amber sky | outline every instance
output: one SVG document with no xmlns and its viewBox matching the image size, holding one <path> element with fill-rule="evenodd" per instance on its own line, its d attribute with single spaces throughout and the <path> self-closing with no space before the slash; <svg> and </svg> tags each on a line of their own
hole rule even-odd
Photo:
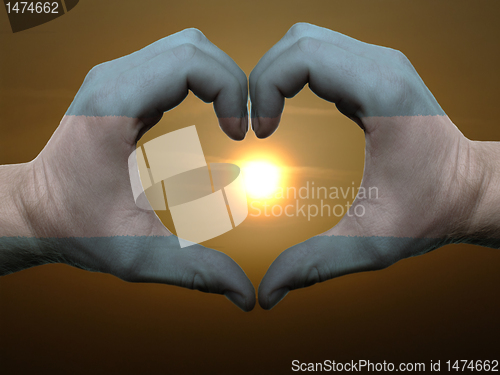
<svg viewBox="0 0 500 375">
<path fill-rule="evenodd" d="M 56 373 L 75 365 L 78 373 L 99 372 L 134 373 L 288 373 L 293 358 L 305 361 L 375 359 L 397 362 L 437 359 L 491 358 L 499 352 L 498 297 L 500 255 L 499 251 L 457 244 L 411 260 L 405 260 L 381 272 L 348 276 L 290 294 L 274 311 L 266 312 L 258 308 L 244 315 L 221 297 L 160 285 L 131 285 L 110 276 L 89 273 L 61 265 L 41 266 L 0 279 L 0 367 L 12 370 L 49 369 Z M 471 139 L 500 141 L 500 127 L 495 113 L 500 99 L 499 1 L 354 0 L 350 1 L 243 1 L 82 0 L 71 12 L 49 23 L 12 35 L 5 12 L 0 9 L 0 164 L 27 162 L 38 154 L 56 128 L 89 69 L 95 65 L 128 54 L 163 37 L 191 26 L 199 29 L 249 74 L 259 59 L 295 22 L 304 21 L 327 27 L 363 41 L 395 48 L 405 53 L 452 121 Z M 196 124 L 208 161 L 237 160 L 255 155 L 272 155 L 288 169 L 288 183 L 300 186 L 310 180 L 324 186 L 349 186 L 359 184 L 363 169 L 364 133 L 353 123 L 342 117 L 331 103 L 325 103 L 306 90 L 287 102 L 280 129 L 269 140 L 259 140 L 250 132 L 244 142 L 229 141 L 219 129 L 211 107 L 192 96 L 165 116 L 144 140 L 175 129 Z M 243 267 L 256 287 L 272 260 L 283 250 L 333 226 L 338 218 L 315 218 L 249 218 L 240 227 L 205 244 L 230 255 Z"/>
</svg>

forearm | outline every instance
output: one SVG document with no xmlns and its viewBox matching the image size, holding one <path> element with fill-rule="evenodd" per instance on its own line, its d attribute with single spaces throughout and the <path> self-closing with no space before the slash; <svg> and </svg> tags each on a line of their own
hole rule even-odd
<svg viewBox="0 0 500 375">
<path fill-rule="evenodd" d="M 473 164 L 476 170 L 480 184 L 474 211 L 467 226 L 467 231 L 463 242 L 489 247 L 500 248 L 500 142 L 488 142 L 472 141 L 471 145 Z"/>
</svg>

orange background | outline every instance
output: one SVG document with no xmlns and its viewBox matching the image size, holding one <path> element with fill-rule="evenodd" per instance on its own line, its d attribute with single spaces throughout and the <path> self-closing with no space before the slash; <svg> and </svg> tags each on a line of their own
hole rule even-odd
<svg viewBox="0 0 500 375">
<path fill-rule="evenodd" d="M 392 362 L 469 359 L 499 359 L 500 303 L 498 298 L 500 251 L 466 245 L 451 245 L 421 257 L 405 260 L 383 271 L 351 275 L 291 293 L 271 312 L 257 308 L 245 315 L 223 297 L 163 285 L 126 283 L 110 275 L 89 273 L 64 265 L 45 265 L 0 278 L 0 372 L 8 374 L 26 371 L 87 373 L 264 374 L 289 373 L 292 360 L 311 361 L 372 359 Z M 500 128 L 495 113 L 500 97 L 499 1 L 270 1 L 166 1 L 82 0 L 70 13 L 36 28 L 12 34 L 5 12 L 0 11 L 0 163 L 28 162 L 40 152 L 60 121 L 90 67 L 132 52 L 158 39 L 188 27 L 196 27 L 237 62 L 247 75 L 270 47 L 279 40 L 293 23 L 303 21 L 323 26 L 367 42 L 399 49 L 406 54 L 448 115 L 468 138 L 479 140 L 500 140 Z M 287 102 L 281 126 L 271 139 L 259 140 L 250 131 L 244 142 L 232 142 L 220 131 L 210 105 L 202 103 L 191 94 L 179 107 L 171 111 L 143 140 L 150 139 L 165 132 L 196 124 L 208 162 L 241 160 L 267 155 L 284 166 L 286 185 L 299 187 L 312 180 L 319 186 L 350 186 L 359 184 L 362 175 L 364 139 L 361 129 L 338 113 L 335 107 L 306 90 Z M 273 259 L 285 249 L 333 226 L 339 218 L 249 217 L 239 228 L 203 244 L 229 254 L 245 270 L 256 287 Z"/>
</svg>

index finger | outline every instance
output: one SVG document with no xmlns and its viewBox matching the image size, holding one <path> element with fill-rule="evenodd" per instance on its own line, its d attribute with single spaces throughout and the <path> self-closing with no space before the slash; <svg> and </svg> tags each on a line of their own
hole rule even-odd
<svg viewBox="0 0 500 375">
<path fill-rule="evenodd" d="M 173 108 L 182 102 L 190 90 L 198 97 L 206 102 L 212 102 L 222 130 L 231 138 L 235 140 L 243 139 L 248 128 L 247 107 L 247 93 L 246 76 L 231 59 L 216 47 L 207 42 L 193 44 L 183 38 L 181 41 L 167 38 L 155 47 L 151 46 L 134 54 L 96 66 L 89 73 L 66 114 L 78 116 L 121 116 L 139 120 L 133 130 L 136 134 L 128 134 L 133 139 L 138 139 L 140 135 L 160 120 L 164 112 Z"/>
<path fill-rule="evenodd" d="M 323 99 L 336 103 L 339 110 L 351 118 L 362 116 L 363 104 L 370 101 L 366 99 L 372 90 L 367 90 L 367 85 L 370 81 L 375 64 L 373 60 L 358 55 L 329 43 L 310 37 L 303 37 L 293 44 L 273 61 L 269 65 L 259 76 L 255 76 L 250 82 L 250 88 L 252 108 L 252 127 L 258 137 L 263 138 L 268 137 L 277 129 L 284 106 L 284 99 L 294 97 L 307 82 L 313 92 Z"/>
<path fill-rule="evenodd" d="M 355 39 L 335 31 L 312 24 L 300 22 L 293 25 L 287 32 L 282 39 L 275 44 L 270 50 L 266 52 L 252 71 L 249 78 L 250 84 L 251 95 L 255 95 L 253 91 L 255 87 L 254 83 L 258 78 L 272 63 L 275 59 L 302 38 L 314 38 L 321 41 L 332 44 L 347 51 L 363 56 L 367 53 L 371 53 L 379 50 L 379 46 L 372 45 Z"/>
<path fill-rule="evenodd" d="M 232 58 L 214 44 L 199 30 L 195 28 L 188 28 L 159 40 L 127 56 L 123 57 L 125 64 L 132 68 L 140 65 L 167 51 L 186 44 L 192 44 L 225 67 L 237 80 L 240 84 L 243 96 L 246 97 L 248 92 L 247 82 L 247 78 L 245 74 Z"/>
</svg>

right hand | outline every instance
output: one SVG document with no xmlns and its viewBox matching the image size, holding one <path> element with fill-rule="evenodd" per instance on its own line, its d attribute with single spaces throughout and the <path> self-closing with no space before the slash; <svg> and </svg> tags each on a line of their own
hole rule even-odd
<svg viewBox="0 0 500 375">
<path fill-rule="evenodd" d="M 246 312 L 255 306 L 255 290 L 242 269 L 228 256 L 220 252 L 197 245 L 181 249 L 178 241 L 161 222 L 154 212 L 141 209 L 135 205 L 129 178 L 128 159 L 141 135 L 160 120 L 163 114 L 183 101 L 189 90 L 206 102 L 213 102 L 221 127 L 227 135 L 234 139 L 243 139 L 247 130 L 247 81 L 245 75 L 232 59 L 214 45 L 198 30 L 188 29 L 163 39 L 133 54 L 99 65 L 91 70 L 55 133 L 37 158 L 28 164 L 8 167 L 10 188 L 7 197 L 20 195 L 19 204 L 11 206 L 21 207 L 23 212 L 5 217 L 8 222 L 13 216 L 23 218 L 6 233 L 0 227 L 0 236 L 25 237 L 39 239 L 34 241 L 19 241 L 5 250 L 0 246 L 0 262 L 4 260 L 3 273 L 8 273 L 35 265 L 51 262 L 62 262 L 89 270 L 110 273 L 127 281 L 165 283 L 224 295 Z"/>
</svg>

